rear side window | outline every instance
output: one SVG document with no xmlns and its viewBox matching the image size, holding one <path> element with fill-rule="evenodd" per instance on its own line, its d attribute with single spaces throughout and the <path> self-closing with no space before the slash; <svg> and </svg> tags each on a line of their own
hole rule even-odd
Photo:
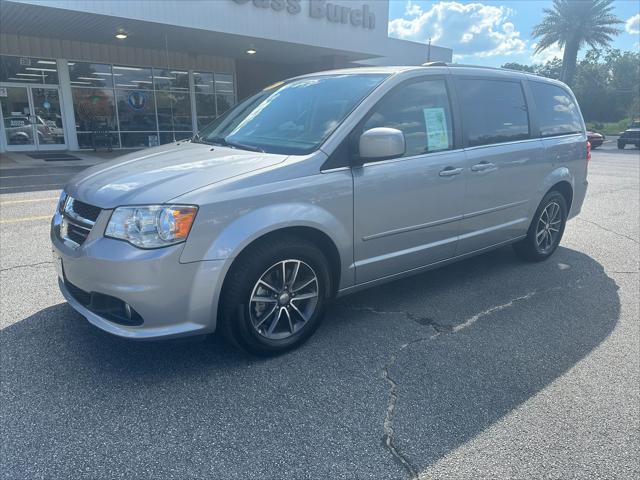
<svg viewBox="0 0 640 480">
<path fill-rule="evenodd" d="M 496 80 L 459 79 L 460 90 L 459 94 L 463 117 L 463 124 L 469 146 L 476 146 L 506 142 L 515 141 L 529 138 L 530 134 L 527 108 L 522 88 L 520 82 L 516 82 Z"/>
<path fill-rule="evenodd" d="M 400 130 L 404 133 L 406 145 L 405 157 L 418 155 L 437 151 L 448 150 L 453 147 L 453 134 L 451 112 L 445 80 L 425 80 L 400 86 L 386 95 L 374 108 L 365 122 L 362 131 L 378 127 L 388 127 Z"/>
<path fill-rule="evenodd" d="M 542 137 L 570 134 L 582 132 L 582 123 L 578 107 L 571 96 L 563 89 L 555 85 L 532 81 L 530 83 L 537 109 Z"/>
</svg>

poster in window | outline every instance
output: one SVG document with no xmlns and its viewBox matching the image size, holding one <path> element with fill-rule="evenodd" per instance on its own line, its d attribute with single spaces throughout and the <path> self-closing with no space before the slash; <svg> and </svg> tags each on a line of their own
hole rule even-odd
<svg viewBox="0 0 640 480">
<path fill-rule="evenodd" d="M 423 109 L 427 133 L 427 143 L 428 151 L 432 151 L 445 150 L 449 148 L 449 141 L 447 123 L 445 109 L 441 107 Z"/>
</svg>

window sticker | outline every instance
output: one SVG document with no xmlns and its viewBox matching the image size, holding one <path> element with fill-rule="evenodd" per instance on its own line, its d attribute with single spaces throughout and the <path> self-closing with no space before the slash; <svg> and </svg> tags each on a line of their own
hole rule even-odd
<svg viewBox="0 0 640 480">
<path fill-rule="evenodd" d="M 427 108 L 423 109 L 427 133 L 427 145 L 428 151 L 432 151 L 445 150 L 449 148 L 449 141 L 445 109 L 441 107 L 435 108 Z"/>
</svg>

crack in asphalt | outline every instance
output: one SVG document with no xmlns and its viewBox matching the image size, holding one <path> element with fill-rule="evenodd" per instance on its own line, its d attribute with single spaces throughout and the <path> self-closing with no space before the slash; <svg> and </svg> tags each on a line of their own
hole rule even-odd
<svg viewBox="0 0 640 480">
<path fill-rule="evenodd" d="M 640 244 L 640 242 L 636 239 L 628 235 L 616 231 L 603 226 L 595 222 L 581 218 L 576 218 L 576 220 L 590 224 L 598 227 L 603 230 L 614 234 L 632 241 L 637 244 Z"/>
<path fill-rule="evenodd" d="M 514 307 L 517 303 L 526 301 L 540 294 L 563 289 L 568 286 L 559 286 L 541 290 L 535 290 L 513 298 L 505 303 L 494 306 L 475 314 L 459 324 L 451 326 L 439 324 L 429 317 L 421 317 L 409 312 L 379 310 L 371 307 L 345 306 L 348 310 L 369 312 L 378 315 L 400 315 L 421 325 L 430 327 L 436 332 L 431 335 L 417 338 L 401 345 L 397 350 L 392 353 L 382 371 L 382 377 L 389 385 L 389 396 L 383 425 L 384 433 L 382 439 L 382 444 L 391 454 L 393 458 L 405 471 L 409 476 L 410 480 L 419 480 L 419 471 L 406 454 L 401 451 L 397 444 L 394 428 L 394 417 L 399 396 L 398 391 L 399 383 L 391 376 L 390 371 L 395 365 L 401 353 L 408 348 L 417 344 L 430 341 L 442 335 L 454 334 L 471 326 L 484 317 L 489 316 L 506 309 Z M 575 283 L 579 284 L 582 279 L 578 278 Z"/>
<path fill-rule="evenodd" d="M 51 265 L 55 262 L 51 261 L 47 261 L 43 262 L 39 262 L 30 264 L 23 264 L 5 268 L 1 269 L 0 268 L 0 272 L 4 272 L 14 270 L 25 268 L 36 267 L 38 267 Z"/>
</svg>

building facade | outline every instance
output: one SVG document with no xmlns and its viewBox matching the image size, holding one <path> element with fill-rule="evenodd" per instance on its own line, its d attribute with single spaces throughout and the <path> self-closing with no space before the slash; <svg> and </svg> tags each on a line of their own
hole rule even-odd
<svg viewBox="0 0 640 480">
<path fill-rule="evenodd" d="M 0 0 L 0 151 L 69 150 L 101 148 L 141 148 L 188 138 L 239 100 L 276 81 L 307 72 L 360 65 L 420 64 L 429 61 L 451 61 L 452 50 L 388 38 L 388 0 L 185 0 L 172 2 L 147 0 Z"/>
</svg>

